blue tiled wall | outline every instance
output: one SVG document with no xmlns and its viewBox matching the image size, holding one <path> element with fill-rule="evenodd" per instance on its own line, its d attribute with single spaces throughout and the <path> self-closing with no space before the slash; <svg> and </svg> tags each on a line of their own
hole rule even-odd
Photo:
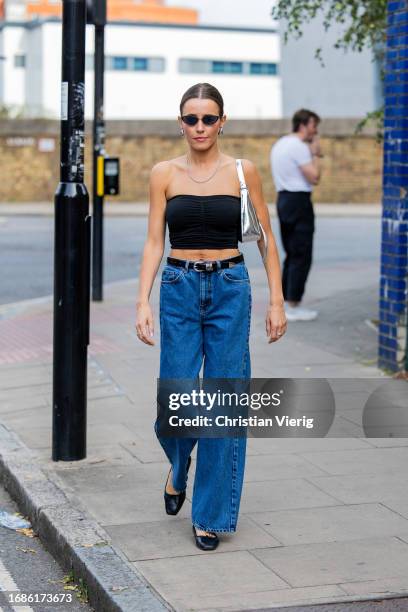
<svg viewBox="0 0 408 612">
<path fill-rule="evenodd" d="M 408 0 L 390 0 L 388 4 L 387 47 L 385 89 L 385 117 L 382 234 L 380 291 L 379 311 L 380 315 L 378 365 L 396 371 L 405 368 L 406 350 L 408 263 Z"/>
</svg>

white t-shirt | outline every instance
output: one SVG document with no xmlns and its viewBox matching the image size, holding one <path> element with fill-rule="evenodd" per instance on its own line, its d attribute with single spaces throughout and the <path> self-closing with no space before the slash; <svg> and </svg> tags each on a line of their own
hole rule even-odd
<svg viewBox="0 0 408 612">
<path fill-rule="evenodd" d="M 291 192 L 302 191 L 312 191 L 312 186 L 304 176 L 299 166 L 307 164 L 312 161 L 312 156 L 309 146 L 297 136 L 293 134 L 289 134 L 282 137 L 272 146 L 270 157 L 271 170 L 275 185 L 276 191 L 286 190 Z"/>
</svg>

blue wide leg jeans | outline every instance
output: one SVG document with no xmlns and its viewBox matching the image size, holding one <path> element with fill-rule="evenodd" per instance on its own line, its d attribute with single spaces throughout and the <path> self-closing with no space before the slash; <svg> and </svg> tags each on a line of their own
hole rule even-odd
<svg viewBox="0 0 408 612">
<path fill-rule="evenodd" d="M 197 379 L 203 365 L 203 378 L 250 378 L 251 372 L 249 341 L 251 314 L 251 289 L 248 271 L 243 261 L 230 268 L 220 268 L 219 263 L 215 272 L 199 271 L 187 268 L 188 262 L 185 267 L 166 264 L 162 272 L 160 288 L 160 378 L 184 378 Z M 173 486 L 178 491 L 185 490 L 187 485 L 187 460 L 197 442 L 196 468 L 192 499 L 192 523 L 199 529 L 217 532 L 236 532 L 245 467 L 246 437 L 201 438 L 182 438 L 158 437 L 156 418 L 154 428 L 159 441 L 172 467 Z"/>
</svg>

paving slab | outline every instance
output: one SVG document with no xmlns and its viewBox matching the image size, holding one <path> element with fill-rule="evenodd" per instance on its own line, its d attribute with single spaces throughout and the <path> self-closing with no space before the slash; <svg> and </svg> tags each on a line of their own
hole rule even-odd
<svg viewBox="0 0 408 612">
<path fill-rule="evenodd" d="M 275 537 L 284 545 L 288 546 L 296 544 L 342 541 L 383 536 L 399 536 L 404 540 L 404 534 L 408 535 L 408 520 L 385 506 L 378 504 L 362 504 L 333 506 L 268 512 L 256 512 L 248 515 L 252 520 L 266 531 Z"/>
<path fill-rule="evenodd" d="M 337 414 L 328 434 L 328 438 L 357 437 L 364 437 L 364 431 L 362 425 L 350 421 L 346 418 Z"/>
<path fill-rule="evenodd" d="M 260 549 L 251 550 L 252 554 L 289 584 L 296 587 L 345 583 L 380 579 L 385 577 L 392 578 L 406 577 L 406 569 L 408 565 L 408 544 L 395 537 L 384 537 L 382 538 L 360 538 L 350 541 L 302 544 L 278 548 Z M 386 559 L 386 575 L 384 575 L 384 559 Z"/>
<path fill-rule="evenodd" d="M 405 518 L 408 518 L 408 496 L 404 498 L 399 497 L 397 498 L 388 497 L 390 498 L 385 498 L 382 502 L 383 505 L 388 508 L 397 513 Z M 404 541 L 408 541 L 406 535 L 402 535 L 401 537 Z"/>
<path fill-rule="evenodd" d="M 148 522 L 134 524 L 104 526 L 113 540 L 131 561 L 167 558 L 191 555 L 191 546 L 193 535 L 191 529 L 191 521 L 187 518 L 175 520 L 167 516 L 167 520 Z M 239 550 L 247 550 L 253 546 L 268 547 L 281 546 L 280 542 L 244 514 L 239 520 L 239 531 L 235 534 L 219 534 L 222 544 L 222 552 L 228 552 Z M 208 554 L 205 552 L 197 549 L 197 554 Z"/>
<path fill-rule="evenodd" d="M 281 454 L 277 452 L 272 455 L 267 457 L 264 455 L 252 455 L 248 454 L 246 461 L 245 476 L 245 482 L 254 482 L 261 481 L 266 482 L 275 480 L 299 478 L 313 476 L 325 475 L 326 473 L 318 467 L 311 464 L 311 463 L 299 456 L 294 454 Z"/>
<path fill-rule="evenodd" d="M 351 474 L 338 476 L 314 477 L 309 477 L 308 481 L 314 484 L 321 490 L 331 495 L 335 495 L 342 503 L 349 504 L 353 504 L 379 502 L 387 504 L 390 501 L 405 503 L 408 499 L 408 489 L 406 485 L 407 481 L 406 471 L 400 465 L 400 469 L 395 473 L 391 472 L 380 472 Z"/>
<path fill-rule="evenodd" d="M 155 462 L 162 462 L 163 458 L 163 453 L 161 447 L 152 446 L 150 438 L 144 438 L 134 433 L 134 438 L 132 442 L 128 443 L 122 443 L 122 447 L 128 451 L 139 463 L 144 464 Z"/>
<path fill-rule="evenodd" d="M 292 605 L 313 601 L 320 603 L 330 601 L 353 601 L 353 597 L 348 597 L 345 591 L 336 585 L 325 586 L 269 590 L 233 593 L 212 595 L 210 589 L 202 595 L 201 599 L 196 598 L 189 606 L 185 604 L 185 599 L 172 599 L 172 603 L 175 609 L 184 612 L 191 610 L 199 612 L 235 612 L 242 609 L 246 611 L 272 609 L 285 610 L 289 606 L 288 610 L 292 612 Z M 303 605 L 297 612 L 305 612 L 310 608 Z M 319 607 L 318 612 L 323 612 Z"/>
<path fill-rule="evenodd" d="M 133 563 L 143 575 L 151 582 L 155 584 L 165 599 L 171 603 L 176 599 L 185 607 L 190 606 L 194 609 L 205 606 L 205 599 L 208 594 L 222 596 L 226 599 L 232 594 L 244 595 L 255 592 L 288 587 L 288 583 L 248 551 L 236 551 L 223 553 L 192 555 L 167 559 L 161 559 L 138 561 Z M 225 572 L 226 565 L 230 571 Z"/>
<path fill-rule="evenodd" d="M 254 482 L 244 482 L 244 492 L 241 502 L 240 511 L 245 513 L 254 512 L 261 510 L 269 510 L 299 508 L 306 508 L 311 507 L 337 505 L 340 501 L 333 496 L 327 494 L 305 479 L 298 478 L 286 479 L 278 479 L 270 481 Z"/>
<path fill-rule="evenodd" d="M 66 461 L 58 463 L 58 470 L 69 470 L 73 468 L 77 469 L 79 462 L 84 469 L 87 466 L 125 466 L 134 464 L 135 459 L 122 445 L 115 445 L 105 444 L 98 446 L 89 446 L 86 458 L 80 461 Z M 37 449 L 32 449 L 33 455 L 38 458 L 42 465 L 50 469 L 54 469 L 56 463 L 52 461 L 52 450 L 50 445 L 45 448 Z"/>
<path fill-rule="evenodd" d="M 408 595 L 408 588 L 406 576 L 405 577 L 387 578 L 381 578 L 374 580 L 358 582 L 341 583 L 339 586 L 350 595 L 353 595 L 363 597 L 369 595 L 377 596 L 382 595 L 392 596 L 393 595 L 404 594 Z M 398 604 L 398 599 L 395 603 L 395 609 L 400 610 L 407 610 L 407 603 L 405 598 L 401 598 L 399 607 Z M 394 607 L 390 605 L 385 607 L 386 610 L 394 610 Z"/>
<path fill-rule="evenodd" d="M 403 464 L 408 462 L 408 447 L 385 447 L 357 450 L 350 450 L 345 457 L 341 451 L 325 452 L 303 452 L 301 456 L 330 474 L 334 475 L 382 473 L 392 473 L 399 470 Z"/>
<path fill-rule="evenodd" d="M 318 451 L 325 452 L 348 451 L 358 449 L 367 449 L 372 448 L 367 439 L 349 438 L 329 438 L 324 438 L 248 438 L 247 445 L 255 450 L 260 454 L 279 453 L 293 453 L 298 454 L 304 452 L 309 452 Z"/>
<path fill-rule="evenodd" d="M 165 479 L 167 471 L 163 463 L 151 463 L 146 465 L 142 465 L 138 462 L 133 460 L 132 464 L 125 466 L 96 466 L 86 465 L 82 467 L 74 466 L 68 470 L 64 469 L 62 473 L 57 467 L 56 473 L 64 477 L 65 482 L 75 490 L 79 495 L 86 494 L 94 494 L 103 493 L 107 491 L 115 493 L 121 490 L 126 490 L 130 492 L 145 489 L 163 489 L 162 483 Z M 192 472 L 194 474 L 194 465 L 191 466 Z M 83 462 L 75 462 L 80 464 Z"/>
<path fill-rule="evenodd" d="M 107 428 L 103 423 L 99 423 L 92 424 L 87 433 L 87 438 L 88 442 L 92 447 L 99 446 L 108 440 L 111 445 L 123 442 L 130 442 L 134 440 L 134 434 L 123 424 L 118 422 L 109 426 L 109 439 L 107 433 Z M 47 447 L 50 441 L 49 430 L 49 422 L 45 427 L 31 427 L 29 428 L 19 427 L 19 434 L 27 446 L 33 449 Z M 48 409 L 48 416 L 50 419 L 50 412 Z"/>
<path fill-rule="evenodd" d="M 396 447 L 403 447 L 408 446 L 408 438 L 399 438 L 371 438 L 367 439 L 368 443 L 375 448 Z"/>
<path fill-rule="evenodd" d="M 141 523 L 145 522 L 147 517 L 152 520 L 162 520 L 164 515 L 163 500 L 164 477 L 162 488 L 153 490 L 150 488 L 141 495 L 139 490 L 130 491 L 126 488 L 114 491 L 114 495 L 108 490 L 94 494 L 81 493 L 80 500 L 82 504 L 90 513 L 97 522 L 106 526 L 111 525 L 134 523 Z M 182 517 L 187 517 L 191 515 L 191 504 L 188 496 L 182 508 L 177 516 Z"/>
</svg>

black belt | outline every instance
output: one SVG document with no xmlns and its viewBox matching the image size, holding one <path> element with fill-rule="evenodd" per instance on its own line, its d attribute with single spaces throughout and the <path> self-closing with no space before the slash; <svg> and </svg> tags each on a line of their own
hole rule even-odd
<svg viewBox="0 0 408 612">
<path fill-rule="evenodd" d="M 244 261 L 244 257 L 242 253 L 240 255 L 225 259 L 219 260 L 200 260 L 192 261 L 180 259 L 175 258 L 171 257 L 167 257 L 167 262 L 168 264 L 182 267 L 186 267 L 187 261 L 189 261 L 188 265 L 188 269 L 193 269 L 197 271 L 208 271 L 210 272 L 215 271 L 219 268 L 229 268 L 240 262 Z M 216 265 L 218 261 L 219 265 Z"/>
</svg>

